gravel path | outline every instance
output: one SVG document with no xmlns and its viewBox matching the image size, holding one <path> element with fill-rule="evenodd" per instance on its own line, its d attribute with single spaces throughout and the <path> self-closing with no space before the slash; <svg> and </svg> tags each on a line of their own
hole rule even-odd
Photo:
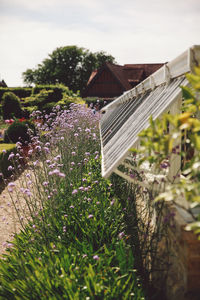
<svg viewBox="0 0 200 300">
<path fill-rule="evenodd" d="M 18 217 L 11 200 L 10 195 L 8 191 L 8 187 L 6 187 L 2 192 L 0 195 L 0 255 L 5 252 L 6 247 L 9 245 L 8 242 L 11 242 L 14 234 L 20 231 L 20 223 Z M 19 185 L 19 179 L 18 179 L 13 183 L 15 183 L 17 188 Z M 22 174 L 20 177 L 25 175 Z M 14 198 L 15 200 L 15 195 Z"/>
<path fill-rule="evenodd" d="M 2 192 L 0 195 L 0 256 L 4 253 L 6 248 L 12 241 L 13 235 L 16 233 L 20 232 L 21 226 L 18 217 L 8 190 L 8 185 Z M 15 186 L 13 189 L 12 197 L 14 202 L 17 201 L 18 205 L 20 202 L 20 207 L 24 207 L 25 201 L 23 197 L 20 197 L 20 193 L 19 192 L 21 186 L 22 188 L 22 182 L 26 179 L 24 179 L 28 171 L 29 175 L 32 172 L 29 170 L 25 170 L 20 176 L 17 180 L 14 181 Z M 14 191 L 18 191 L 18 195 L 16 192 Z"/>
</svg>

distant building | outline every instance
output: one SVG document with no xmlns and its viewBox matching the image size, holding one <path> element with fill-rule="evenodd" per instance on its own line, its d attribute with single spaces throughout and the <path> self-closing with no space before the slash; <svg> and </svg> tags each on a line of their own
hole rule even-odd
<svg viewBox="0 0 200 300">
<path fill-rule="evenodd" d="M 149 64 L 127 64 L 123 66 L 110 63 L 106 63 L 98 70 L 93 71 L 89 79 L 86 87 L 82 94 L 83 97 L 96 97 L 108 99 L 110 98 L 114 98 L 123 94 L 123 92 L 128 91 L 153 73 L 163 66 L 163 63 Z"/>
<path fill-rule="evenodd" d="M 7 87 L 7 85 L 3 79 L 1 82 L 0 80 L 0 87 Z"/>
</svg>

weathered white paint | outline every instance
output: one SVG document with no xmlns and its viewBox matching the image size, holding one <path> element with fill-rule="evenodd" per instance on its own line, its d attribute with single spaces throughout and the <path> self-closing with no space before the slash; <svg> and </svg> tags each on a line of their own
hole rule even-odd
<svg viewBox="0 0 200 300">
<path fill-rule="evenodd" d="M 100 122 L 102 153 L 102 175 L 105 177 L 109 177 L 113 171 L 114 172 L 123 177 L 122 172 L 118 170 L 118 166 L 124 163 L 124 160 L 129 156 L 129 149 L 135 147 L 139 142 L 138 134 L 144 129 L 149 127 L 149 116 L 152 115 L 153 119 L 159 118 L 164 112 L 170 111 L 172 114 L 180 112 L 181 102 L 181 92 L 180 85 L 187 85 L 188 83 L 185 78 L 184 74 L 193 70 L 195 65 L 200 61 L 200 46 L 193 46 L 175 59 L 165 65 L 134 88 L 124 94 L 101 110 L 106 114 L 103 114 Z M 171 166 L 168 173 L 168 179 L 173 181 L 173 176 L 175 176 L 180 168 L 181 160 L 180 156 L 174 154 L 171 158 Z M 176 142 L 178 144 L 181 142 L 178 138 Z M 127 181 L 130 176 L 126 177 Z"/>
</svg>

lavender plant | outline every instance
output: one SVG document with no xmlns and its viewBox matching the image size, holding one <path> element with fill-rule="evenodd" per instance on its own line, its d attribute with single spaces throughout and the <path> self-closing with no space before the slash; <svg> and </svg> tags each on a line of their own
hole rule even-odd
<svg viewBox="0 0 200 300">
<path fill-rule="evenodd" d="M 70 109 L 61 111 L 57 106 L 49 116 L 44 116 L 45 120 L 43 125 L 38 123 L 38 136 L 32 137 L 31 143 L 32 147 L 29 151 L 30 159 L 26 170 L 18 185 L 14 182 L 10 182 L 8 187 L 12 203 L 18 214 L 22 229 L 21 233 L 15 235 L 15 239 L 9 244 L 8 251 L 0 262 L 0 296 L 4 299 L 144 299 L 144 294 L 134 266 L 134 258 L 126 234 L 126 226 L 124 220 L 124 211 L 120 202 L 113 189 L 111 182 L 102 178 L 100 172 L 100 146 L 98 126 L 98 114 L 93 114 L 91 110 L 79 105 L 72 105 Z M 32 117 L 41 119 L 40 112 L 35 112 Z M 17 157 L 13 154 L 10 159 L 14 161 Z M 19 152 L 22 146 L 18 143 Z"/>
</svg>

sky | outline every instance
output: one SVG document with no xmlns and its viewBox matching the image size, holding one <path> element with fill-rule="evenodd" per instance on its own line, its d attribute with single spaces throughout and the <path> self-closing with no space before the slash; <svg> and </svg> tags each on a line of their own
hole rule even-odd
<svg viewBox="0 0 200 300">
<path fill-rule="evenodd" d="M 9 87 L 24 86 L 22 73 L 30 68 L 34 69 L 55 49 L 62 46 L 74 45 L 88 49 L 93 52 L 103 51 L 114 56 L 118 64 L 153 63 L 163 63 L 172 60 L 193 45 L 200 44 L 200 0 L 0 0 L 0 80 L 4 79 Z"/>
</svg>

